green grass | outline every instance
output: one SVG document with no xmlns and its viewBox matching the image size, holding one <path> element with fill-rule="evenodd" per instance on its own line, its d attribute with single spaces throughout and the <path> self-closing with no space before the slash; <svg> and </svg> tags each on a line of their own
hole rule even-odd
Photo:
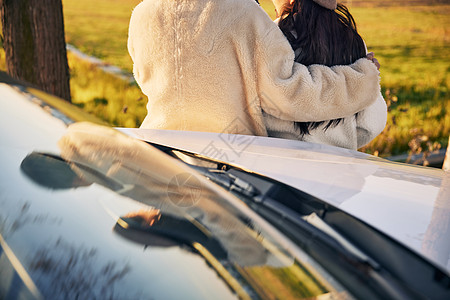
<svg viewBox="0 0 450 300">
<path fill-rule="evenodd" d="M 408 142 L 416 136 L 425 136 L 432 142 L 436 141 L 446 146 L 450 132 L 450 97 L 449 93 L 450 81 L 450 5 L 410 6 L 400 6 L 378 7 L 392 2 L 387 0 L 373 1 L 355 1 L 342 1 L 353 4 L 348 6 L 358 25 L 358 29 L 365 40 L 369 50 L 374 52 L 381 64 L 381 84 L 385 98 L 391 102 L 388 124 L 382 134 L 367 146 L 362 151 L 384 155 L 403 153 L 409 149 Z M 126 47 L 128 24 L 133 7 L 141 0 L 63 0 L 67 41 L 86 53 L 100 58 L 127 71 L 131 71 L 132 65 Z M 88 111 L 94 113 L 114 126 L 137 127 L 146 115 L 145 107 L 146 99 L 136 86 L 121 81 L 89 64 L 69 54 L 69 63 L 71 70 L 71 86 L 74 103 Z M 261 4 L 273 19 L 275 13 L 272 4 L 269 0 L 261 0 Z M 0 50 L 0 68 L 4 70 L 4 54 Z M 370 9 L 361 5 L 371 5 Z"/>
<path fill-rule="evenodd" d="M 382 85 L 389 88 L 401 86 L 415 86 L 420 89 L 434 88 L 444 85 L 450 85 L 448 74 L 450 66 L 450 5 L 445 6 L 418 6 L 410 8 L 397 7 L 381 8 L 353 8 L 352 12 L 358 24 L 358 29 L 366 41 L 369 51 L 374 51 L 382 66 Z"/>
<path fill-rule="evenodd" d="M 366 42 L 369 50 L 374 52 L 381 64 L 381 84 L 384 91 L 388 90 L 391 94 L 384 98 L 396 97 L 398 101 L 393 103 L 389 114 L 388 125 L 381 135 L 363 149 L 371 153 L 378 151 L 381 155 L 398 154 L 409 150 L 408 142 L 415 137 L 424 136 L 433 142 L 439 142 L 443 147 L 447 144 L 450 131 L 450 96 L 449 92 L 450 82 L 450 5 L 430 6 L 392 7 L 385 8 L 377 7 L 370 8 L 354 7 L 351 11 L 357 22 L 359 30 Z"/>
<path fill-rule="evenodd" d="M 130 127 L 135 127 L 139 126 L 146 114 L 146 99 L 139 88 L 135 83 L 131 84 L 111 74 L 108 74 L 88 63 L 69 53 L 68 56 L 71 73 L 71 91 L 74 104 L 95 115 L 115 126 Z"/>
<path fill-rule="evenodd" d="M 100 58 L 105 61 L 130 72 L 132 69 L 132 62 L 128 54 L 127 47 L 128 25 L 132 10 L 142 0 L 63 0 L 63 4 L 66 38 L 67 42 L 72 44 L 85 53 Z"/>
</svg>

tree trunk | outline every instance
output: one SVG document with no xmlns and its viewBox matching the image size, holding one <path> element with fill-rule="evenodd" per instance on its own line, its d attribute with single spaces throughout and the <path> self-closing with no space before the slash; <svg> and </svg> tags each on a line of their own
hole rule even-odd
<svg viewBox="0 0 450 300">
<path fill-rule="evenodd" d="M 64 26 L 62 6 L 61 0 L 0 0 L 3 32 L 7 71 L 13 77 L 28 82 L 45 91 L 70 101 L 69 70 L 68 66 L 64 32 Z"/>
</svg>

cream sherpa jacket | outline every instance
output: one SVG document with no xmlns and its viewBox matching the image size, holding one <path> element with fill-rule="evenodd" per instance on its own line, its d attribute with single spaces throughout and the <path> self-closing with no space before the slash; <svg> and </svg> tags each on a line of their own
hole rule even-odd
<svg viewBox="0 0 450 300">
<path fill-rule="evenodd" d="M 325 130 L 326 122 L 314 130 L 310 130 L 310 134 L 302 135 L 299 129 L 295 127 L 293 122 L 279 119 L 272 116 L 266 113 L 263 113 L 266 126 L 269 136 L 274 137 L 298 140 L 315 143 L 332 145 L 334 146 L 356 150 L 364 146 L 382 132 L 385 127 L 387 119 L 387 106 L 380 92 L 377 100 L 367 108 L 357 114 L 345 118 L 336 126 L 332 126 Z"/>
<path fill-rule="evenodd" d="M 134 10 L 130 19 L 128 48 L 134 64 L 133 71 L 137 82 L 148 98 L 148 113 L 140 128 L 220 132 L 268 136 L 262 114 L 263 110 L 281 119 L 293 121 L 314 121 L 339 118 L 351 115 L 374 103 L 379 90 L 379 74 L 374 64 L 366 59 L 361 59 L 350 66 L 338 66 L 330 68 L 317 65 L 308 67 L 294 62 L 294 52 L 283 34 L 262 9 L 254 0 L 144 0 Z"/>
</svg>

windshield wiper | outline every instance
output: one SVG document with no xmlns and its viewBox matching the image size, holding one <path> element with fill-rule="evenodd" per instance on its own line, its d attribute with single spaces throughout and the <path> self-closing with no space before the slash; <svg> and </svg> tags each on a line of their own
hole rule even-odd
<svg viewBox="0 0 450 300">
<path fill-rule="evenodd" d="M 180 153 L 200 162 L 214 165 L 214 168 L 198 167 L 187 161 L 184 162 L 212 181 L 236 195 L 256 212 L 276 227 L 337 278 L 354 293 L 362 298 L 401 299 L 408 298 L 412 299 L 437 298 L 447 299 L 450 292 L 450 277 L 447 273 L 406 247 L 362 221 L 327 203 L 309 194 L 267 177 L 246 171 L 227 163 L 204 157 L 182 150 L 156 144 L 150 143 L 164 152 L 179 159 L 175 153 Z M 361 280 L 367 282 L 361 285 Z M 367 298 L 368 294 L 375 295 Z"/>
<path fill-rule="evenodd" d="M 251 183 L 241 178 L 226 171 L 197 166 L 190 166 L 210 180 L 230 191 L 245 197 L 255 205 L 259 205 L 271 210 L 280 216 L 276 220 L 280 225 L 282 220 L 289 220 L 291 223 L 301 227 L 312 233 L 312 237 L 316 238 L 320 237 L 329 241 L 335 247 L 339 247 L 344 251 L 346 255 L 351 256 L 356 261 L 370 266 L 374 269 L 378 269 L 379 265 L 372 259 L 356 247 L 343 236 L 325 222 L 314 212 L 305 216 L 299 214 L 275 200 L 262 193 Z M 304 244 L 308 244 L 307 240 Z"/>
<path fill-rule="evenodd" d="M 229 191 L 234 192 L 247 197 L 251 199 L 261 194 L 261 193 L 255 186 L 248 182 L 226 171 L 191 165 L 189 166 L 196 170 L 203 175 L 208 179 L 225 188 Z"/>
<path fill-rule="evenodd" d="M 302 214 L 284 204 L 295 199 L 277 199 L 285 195 L 279 191 L 281 183 L 268 182 L 264 193 L 250 182 L 248 175 L 241 176 L 249 180 L 238 177 L 244 173 L 226 171 L 204 167 L 189 165 L 210 180 L 230 191 L 242 199 L 255 211 L 275 226 L 281 229 L 283 233 L 291 238 L 305 251 L 319 262 L 323 264 L 348 287 L 353 286 L 351 290 L 357 295 L 367 297 L 368 294 L 377 295 L 373 299 L 380 298 L 400 299 L 409 298 L 421 298 L 416 293 L 401 283 L 370 256 L 351 242 L 343 235 L 323 220 L 318 214 L 325 215 L 327 211 L 322 206 L 318 205 L 316 211 L 312 208 L 304 210 L 307 214 Z M 363 277 L 367 284 L 355 287 L 355 283 Z M 311 201 L 308 197 L 304 199 Z"/>
</svg>

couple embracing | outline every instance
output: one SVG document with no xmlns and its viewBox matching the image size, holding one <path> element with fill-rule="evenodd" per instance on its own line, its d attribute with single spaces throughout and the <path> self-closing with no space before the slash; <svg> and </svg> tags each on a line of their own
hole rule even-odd
<svg viewBox="0 0 450 300">
<path fill-rule="evenodd" d="M 345 6 L 337 4 L 335 0 L 273 0 L 279 19 L 274 23 L 255 0 L 145 0 L 134 9 L 130 22 L 128 48 L 134 64 L 133 71 L 137 82 L 148 98 L 148 114 L 140 128 L 219 132 L 288 138 L 333 145 L 352 149 L 356 149 L 366 144 L 383 130 L 386 120 L 386 105 L 380 93 L 378 63 L 372 54 L 367 55 L 365 44 L 357 32 L 355 22 Z M 240 126 L 229 126 L 238 117 Z"/>
</svg>

